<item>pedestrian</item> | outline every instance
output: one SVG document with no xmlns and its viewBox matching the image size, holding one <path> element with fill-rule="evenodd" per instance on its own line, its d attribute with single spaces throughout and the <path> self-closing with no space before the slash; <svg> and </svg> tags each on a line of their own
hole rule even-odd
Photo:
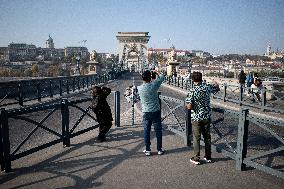
<svg viewBox="0 0 284 189">
<path fill-rule="evenodd" d="M 238 77 L 239 83 L 239 84 L 244 85 L 246 80 L 246 75 L 244 71 L 245 70 L 241 70 L 241 71 Z"/>
<path fill-rule="evenodd" d="M 97 138 L 98 141 L 103 142 L 106 140 L 106 135 L 107 133 L 110 129 L 112 125 L 112 121 L 113 121 L 111 110 L 109 105 L 107 101 L 107 96 L 111 93 L 111 89 L 106 87 L 102 87 L 96 86 L 92 88 L 92 96 L 93 94 L 92 104 L 91 106 L 93 111 L 96 115 L 97 121 L 99 124 L 99 134 Z"/>
<path fill-rule="evenodd" d="M 146 148 L 143 152 L 144 152 L 146 156 L 150 156 L 151 154 L 151 144 L 150 139 L 151 125 L 153 124 L 156 135 L 157 141 L 157 147 L 158 155 L 162 155 L 164 154 L 164 150 L 162 148 L 162 135 L 161 114 L 158 94 L 157 92 L 159 88 L 164 80 L 164 75 L 162 74 L 157 70 L 155 70 L 156 74 L 156 79 L 152 81 L 151 75 L 151 71 L 147 70 L 142 74 L 143 85 L 138 86 L 138 92 L 140 97 L 142 108 L 143 116 L 144 136 L 144 140 Z"/>
<path fill-rule="evenodd" d="M 251 86 L 253 83 L 253 76 L 251 72 L 248 74 L 247 73 L 246 80 L 247 87 L 250 89 L 248 89 L 248 93 L 251 93 Z"/>
<path fill-rule="evenodd" d="M 258 74 L 256 73 L 254 73 L 253 76 L 253 83 L 255 83 L 258 78 Z"/>
<path fill-rule="evenodd" d="M 258 101 L 261 102 L 261 98 L 260 96 L 264 87 L 261 80 L 262 79 L 256 78 L 255 83 L 251 85 L 253 86 L 251 87 L 253 91 L 253 95 L 254 95 L 256 96 Z M 252 100 L 255 101 L 254 97 Z"/>
<path fill-rule="evenodd" d="M 193 164 L 200 165 L 200 147 L 201 133 L 204 139 L 205 145 L 205 155 L 204 160 L 208 163 L 212 162 L 211 151 L 211 141 L 210 128 L 211 118 L 210 95 L 211 93 L 215 94 L 220 90 L 218 85 L 215 81 L 213 84 L 209 84 L 202 82 L 202 73 L 198 72 L 192 72 L 192 79 L 194 83 L 193 87 L 189 91 L 186 100 L 186 107 L 191 110 L 191 118 L 193 137 L 194 156 L 190 160 Z"/>
</svg>

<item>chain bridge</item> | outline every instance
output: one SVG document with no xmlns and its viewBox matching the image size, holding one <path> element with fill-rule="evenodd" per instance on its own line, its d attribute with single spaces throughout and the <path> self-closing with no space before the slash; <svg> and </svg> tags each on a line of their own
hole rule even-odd
<svg viewBox="0 0 284 189">
<path fill-rule="evenodd" d="M 281 92 L 277 91 L 274 99 L 265 99 L 265 93 L 262 94 L 262 102 L 251 103 L 245 95 L 246 89 L 241 86 L 222 85 L 219 93 L 212 97 L 212 136 L 213 164 L 192 165 L 189 160 L 192 155 L 190 112 L 184 108 L 185 93 L 191 86 L 191 82 L 182 78 L 174 78 L 168 77 L 160 89 L 160 97 L 163 131 L 163 147 L 167 150 L 165 155 L 159 156 L 154 152 L 152 156 L 146 157 L 142 152 L 144 147 L 141 104 L 128 103 L 123 96 L 126 88 L 131 85 L 140 85 L 142 82 L 138 73 L 123 72 L 110 74 L 69 77 L 5 83 L 0 86 L 1 96 L 0 163 L 2 172 L 0 178 L 0 186 L 4 188 L 38 188 L 44 186 L 48 188 L 195 188 L 255 188 L 284 188 L 283 160 L 284 142 L 284 124 Z M 91 94 L 90 90 L 93 85 L 106 85 L 112 89 L 112 94 L 107 98 L 112 110 L 114 121 L 106 142 L 100 143 L 95 140 L 98 133 L 96 118 L 90 107 Z M 155 135 L 151 133 L 151 140 L 154 150 L 156 144 Z"/>
</svg>

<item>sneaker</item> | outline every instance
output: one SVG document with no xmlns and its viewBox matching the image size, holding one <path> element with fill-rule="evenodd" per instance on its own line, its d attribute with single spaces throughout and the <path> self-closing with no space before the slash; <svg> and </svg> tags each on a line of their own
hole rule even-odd
<svg viewBox="0 0 284 189">
<path fill-rule="evenodd" d="M 199 158 L 193 157 L 190 159 L 190 162 L 196 165 L 200 165 L 200 161 Z"/>
<path fill-rule="evenodd" d="M 158 151 L 158 155 L 162 155 L 166 152 L 162 149 Z"/>
<path fill-rule="evenodd" d="M 143 152 L 144 152 L 146 156 L 150 156 L 151 155 L 151 151 L 144 150 Z"/>
<path fill-rule="evenodd" d="M 213 159 L 204 157 L 204 161 L 207 163 L 211 163 L 213 161 L 211 160 Z"/>
</svg>

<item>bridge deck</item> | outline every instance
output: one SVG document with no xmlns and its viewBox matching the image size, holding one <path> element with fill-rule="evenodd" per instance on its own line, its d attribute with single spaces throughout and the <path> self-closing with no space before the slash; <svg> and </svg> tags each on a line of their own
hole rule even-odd
<svg viewBox="0 0 284 189">
<path fill-rule="evenodd" d="M 62 148 L 62 143 L 12 162 L 13 172 L 5 174 L 0 173 L 0 188 L 111 188 L 208 188 L 280 188 L 284 188 L 284 181 L 278 178 L 254 169 L 249 169 L 243 172 L 235 170 L 235 161 L 225 157 L 218 153 L 213 153 L 213 163 L 209 164 L 203 164 L 199 166 L 192 165 L 189 160 L 193 153 L 192 149 L 184 146 L 183 139 L 179 136 L 168 131 L 164 131 L 163 135 L 163 146 L 166 150 L 166 154 L 162 156 L 157 155 L 156 150 L 156 141 L 154 132 L 151 133 L 153 155 L 147 158 L 142 152 L 144 148 L 143 133 L 140 116 L 136 117 L 137 123 L 135 127 L 131 126 L 129 104 L 122 104 L 121 118 L 122 124 L 120 128 L 113 127 L 107 138 L 107 142 L 99 143 L 95 140 L 98 130 L 92 131 L 71 139 L 71 147 L 67 148 Z M 111 83 L 111 87 L 118 88 L 122 91 L 126 87 L 115 83 Z M 124 85 L 128 85 L 132 82 L 130 78 L 126 78 Z M 202 148 L 201 155 L 205 152 Z"/>
<path fill-rule="evenodd" d="M 0 178 L 1 188 L 43 188 L 84 188 L 190 188 L 271 188 L 284 188 L 284 181 L 256 170 L 236 171 L 234 161 L 224 157 L 221 154 L 213 153 L 214 163 L 195 166 L 189 162 L 192 152 L 191 148 L 184 147 L 183 140 L 179 137 L 167 131 L 164 132 L 163 144 L 166 150 L 166 154 L 159 157 L 155 151 L 153 156 L 147 157 L 142 153 L 144 147 L 142 127 L 125 127 L 112 129 L 107 142 L 103 143 L 99 143 L 94 140 L 97 133 L 91 132 L 75 138 L 71 141 L 72 145 L 70 148 L 63 148 L 59 144 L 48 149 L 46 153 L 40 152 L 13 162 L 14 172 L 7 174 L 3 174 Z M 156 142 L 153 132 L 152 135 L 152 149 L 154 151 Z"/>
</svg>

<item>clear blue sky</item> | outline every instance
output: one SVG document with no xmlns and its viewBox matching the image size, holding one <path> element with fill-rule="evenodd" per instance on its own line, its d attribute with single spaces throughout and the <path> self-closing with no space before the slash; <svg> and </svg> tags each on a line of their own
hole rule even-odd
<svg viewBox="0 0 284 189">
<path fill-rule="evenodd" d="M 148 32 L 151 36 L 149 43 L 149 47 L 161 48 L 167 48 L 173 43 L 177 49 L 181 49 L 194 50 L 198 49 L 207 51 L 216 54 L 226 54 L 230 53 L 249 54 L 263 54 L 269 40 L 273 49 L 278 48 L 284 50 L 284 0 L 141 0 L 28 0 L 0 0 L 0 46 L 6 46 L 11 42 L 18 42 L 31 43 L 37 46 L 43 47 L 44 42 L 50 33 L 54 41 L 56 48 L 63 48 L 67 46 L 77 46 L 82 45 L 78 41 L 87 40 L 86 45 L 90 51 L 94 49 L 100 52 L 108 52 L 117 53 L 117 42 L 115 37 L 118 31 L 143 31 Z M 173 39 L 169 44 L 165 39 L 169 38 Z"/>
</svg>

